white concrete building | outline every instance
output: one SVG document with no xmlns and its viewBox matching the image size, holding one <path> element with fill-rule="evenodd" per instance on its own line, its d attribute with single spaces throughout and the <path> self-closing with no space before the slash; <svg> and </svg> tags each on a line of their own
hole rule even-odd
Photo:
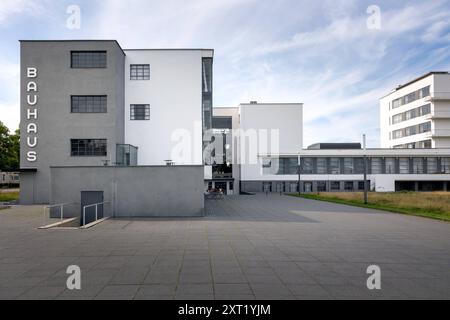
<svg viewBox="0 0 450 320">
<path fill-rule="evenodd" d="M 213 50 L 196 49 L 158 49 L 154 50 L 138 49 L 136 50 L 124 50 L 126 55 L 125 64 L 126 75 L 125 82 L 125 143 L 139 148 L 138 165 L 164 165 L 168 159 L 179 165 L 202 165 L 202 107 L 202 96 L 204 83 L 202 83 L 202 69 L 203 58 L 213 58 Z"/>
<path fill-rule="evenodd" d="M 302 103 L 282 104 L 270 104 L 253 102 L 230 108 L 214 108 L 213 126 L 215 150 L 206 162 L 205 189 L 215 188 L 224 190 L 227 194 L 265 192 L 298 192 L 300 187 L 301 192 L 340 191 L 362 191 L 364 187 L 364 157 L 366 157 L 366 170 L 369 190 L 379 192 L 388 192 L 405 190 L 418 191 L 450 190 L 450 148 L 430 149 L 421 148 L 413 149 L 395 149 L 391 148 L 362 150 L 360 143 L 319 143 L 303 149 L 302 139 L 303 135 L 303 107 Z"/>
<path fill-rule="evenodd" d="M 398 87 L 380 100 L 380 122 L 381 144 L 381 148 L 450 148 L 450 74 L 447 72 L 431 72 L 427 74 Z"/>
<path fill-rule="evenodd" d="M 303 147 L 303 103 L 270 104 L 260 103 L 240 104 L 240 123 L 241 135 L 239 145 L 240 175 L 241 185 L 244 190 L 251 185 L 251 189 L 258 188 L 262 184 L 261 180 L 264 180 L 263 169 L 266 164 L 260 154 L 285 154 L 298 153 Z M 288 178 L 283 175 L 279 175 L 273 178 L 276 180 L 284 180 Z"/>
<path fill-rule="evenodd" d="M 311 192 L 364 191 L 364 155 L 367 159 L 367 177 L 369 189 L 378 192 L 389 192 L 406 190 L 415 191 L 437 191 L 450 190 L 450 149 L 370 149 L 364 150 L 360 148 L 356 149 L 340 148 L 339 144 L 331 144 L 330 148 L 318 149 L 306 149 L 293 154 L 259 155 L 266 165 L 263 169 L 263 173 L 259 178 L 271 192 L 295 192 L 298 188 L 299 179 L 302 192 Z M 299 178 L 298 171 L 298 163 L 301 163 L 301 173 Z M 259 191 L 254 186 L 247 191 Z"/>
<path fill-rule="evenodd" d="M 244 103 L 232 108 L 213 108 L 213 49 L 123 49 L 115 40 L 75 40 L 47 41 L 23 40 L 21 46 L 21 204 L 78 203 L 79 207 L 64 212 L 78 216 L 85 206 L 108 203 L 111 216 L 199 216 L 203 214 L 205 190 L 216 188 L 233 195 L 242 192 L 348 191 L 361 189 L 364 155 L 368 156 L 368 171 L 371 188 L 377 191 L 412 190 L 448 190 L 450 167 L 450 74 L 434 72 L 408 83 L 382 99 L 382 141 L 387 149 L 366 150 L 345 148 L 341 145 L 303 150 L 303 103 Z M 436 149 L 392 150 L 401 146 L 427 147 Z"/>
<path fill-rule="evenodd" d="M 253 102 L 249 103 L 243 103 L 236 107 L 226 108 L 214 108 L 213 129 L 215 137 L 213 156 L 205 162 L 205 189 L 213 188 L 226 190 L 228 194 L 234 194 L 242 190 L 250 188 L 259 190 L 262 185 L 262 160 L 258 155 L 267 153 L 280 154 L 297 152 L 302 149 L 303 131 L 303 103 L 262 103 Z M 276 177 L 280 180 L 286 177 Z"/>
</svg>

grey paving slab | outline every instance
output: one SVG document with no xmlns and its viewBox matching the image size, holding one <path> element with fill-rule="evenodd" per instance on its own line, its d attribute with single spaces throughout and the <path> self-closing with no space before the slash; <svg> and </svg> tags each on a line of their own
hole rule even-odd
<svg viewBox="0 0 450 320">
<path fill-rule="evenodd" d="M 218 295 L 228 295 L 235 294 L 239 295 L 240 294 L 249 295 L 253 295 L 253 292 L 250 286 L 246 283 L 243 283 L 239 284 L 215 284 L 214 289 L 215 294 Z"/>
<path fill-rule="evenodd" d="M 446 299 L 450 299 L 450 224 L 428 219 L 277 195 L 229 196 L 220 201 L 207 201 L 205 209 L 207 215 L 203 218 L 163 219 L 111 219 L 89 230 L 36 230 L 42 222 L 42 206 L 18 207 L 0 211 L 0 299 L 234 299 Z M 65 286 L 67 277 L 66 268 L 72 264 L 81 266 L 82 290 L 68 291 Z M 367 290 L 367 267 L 373 264 L 381 266 L 382 290 Z"/>
<path fill-rule="evenodd" d="M 57 298 L 65 289 L 64 287 L 48 287 L 38 286 L 30 289 L 19 296 L 18 297 L 19 300 L 52 300 Z"/>
<path fill-rule="evenodd" d="M 82 286 L 81 290 L 69 290 L 67 289 L 62 292 L 57 298 L 58 299 L 86 299 L 91 300 L 95 298 L 105 287 L 106 286 L 100 285 L 93 285 L 89 286 Z"/>
<path fill-rule="evenodd" d="M 101 299 L 101 300 L 114 298 L 114 297 L 121 300 L 125 299 L 126 300 L 130 300 L 134 298 L 134 297 L 137 293 L 139 289 L 139 285 L 109 285 L 105 287 L 96 295 L 95 299 Z"/>
</svg>

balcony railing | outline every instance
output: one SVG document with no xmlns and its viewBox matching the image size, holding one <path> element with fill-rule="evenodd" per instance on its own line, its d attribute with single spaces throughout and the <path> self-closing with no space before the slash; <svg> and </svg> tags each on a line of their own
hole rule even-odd
<svg viewBox="0 0 450 320">
<path fill-rule="evenodd" d="M 214 173 L 213 171 L 212 177 L 215 179 L 228 179 L 233 177 L 233 174 L 231 173 Z"/>
<path fill-rule="evenodd" d="M 429 94 L 431 95 L 427 97 L 424 99 L 427 101 L 450 100 L 450 92 L 433 92 Z"/>
<path fill-rule="evenodd" d="M 446 119 L 450 118 L 450 109 L 449 111 L 443 110 L 435 110 L 431 113 L 433 114 L 428 115 L 429 118 L 435 118 L 433 119 L 439 118 Z"/>
<path fill-rule="evenodd" d="M 435 129 L 431 131 L 431 135 L 434 137 L 450 137 L 450 129 Z"/>
</svg>

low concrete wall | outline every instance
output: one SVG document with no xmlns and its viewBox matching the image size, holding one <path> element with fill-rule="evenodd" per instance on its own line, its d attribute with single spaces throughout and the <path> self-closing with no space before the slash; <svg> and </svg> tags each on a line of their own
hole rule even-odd
<svg viewBox="0 0 450 320">
<path fill-rule="evenodd" d="M 149 166 L 127 167 L 99 166 L 101 167 L 51 167 L 51 203 L 60 203 L 81 202 L 81 191 L 104 191 L 104 200 L 111 203 L 105 206 L 104 215 L 115 217 L 168 217 L 203 216 L 204 209 L 203 180 L 204 170 L 203 166 Z M 79 216 L 81 205 L 74 208 L 64 209 L 64 217 Z"/>
</svg>

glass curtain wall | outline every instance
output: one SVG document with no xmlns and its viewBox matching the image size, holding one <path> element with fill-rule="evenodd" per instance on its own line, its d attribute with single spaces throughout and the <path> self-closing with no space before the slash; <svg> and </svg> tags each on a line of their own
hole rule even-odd
<svg viewBox="0 0 450 320">
<path fill-rule="evenodd" d="M 212 93 L 213 87 L 213 58 L 202 58 L 202 113 L 203 135 L 203 151 L 209 145 L 211 136 L 207 134 L 212 128 L 212 122 L 213 104 L 212 106 L 213 97 Z M 211 160 L 209 156 L 205 155 L 204 160 L 205 164 L 210 164 Z"/>
</svg>

